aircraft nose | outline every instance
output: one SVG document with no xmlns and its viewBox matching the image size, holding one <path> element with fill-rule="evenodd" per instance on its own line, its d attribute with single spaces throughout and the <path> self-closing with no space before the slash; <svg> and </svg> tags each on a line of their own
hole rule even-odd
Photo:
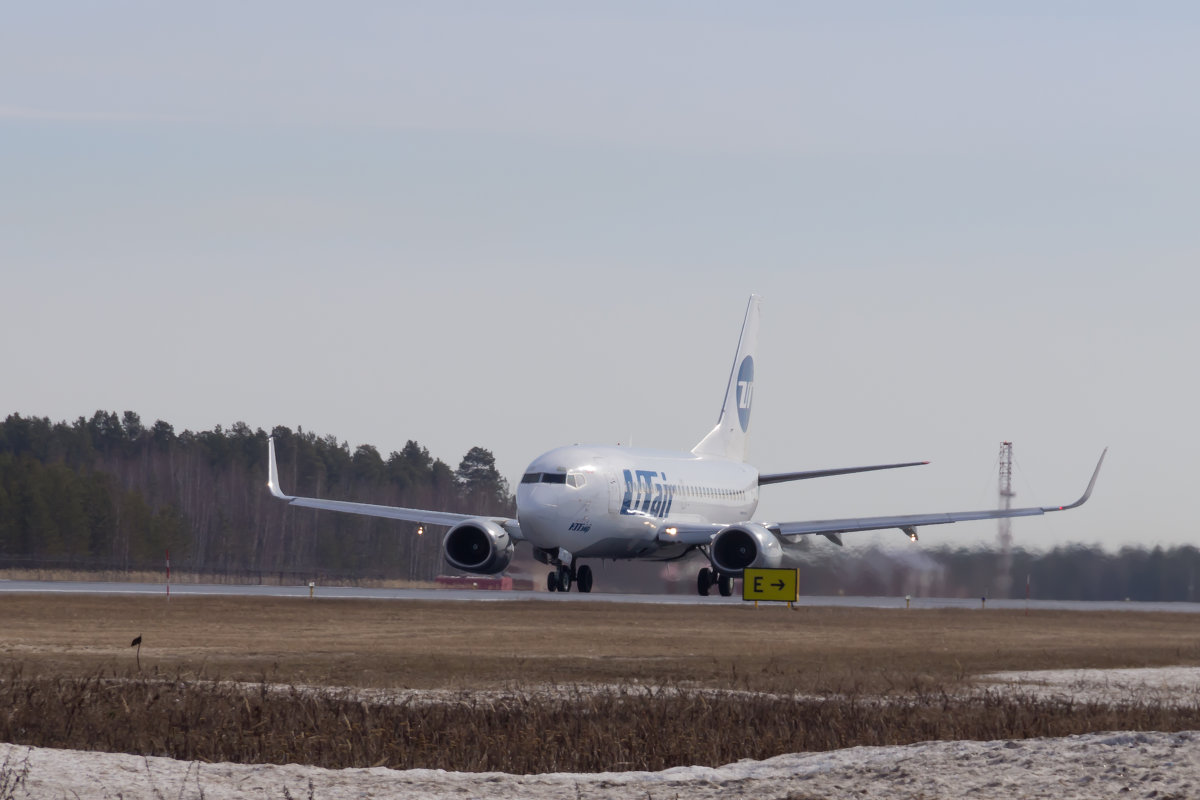
<svg viewBox="0 0 1200 800">
<path fill-rule="evenodd" d="M 552 498 L 547 497 L 546 487 L 524 487 L 525 491 L 518 494 L 517 515 L 523 534 L 533 545 L 541 547 L 556 547 L 557 533 L 562 527 L 561 511 Z"/>
</svg>

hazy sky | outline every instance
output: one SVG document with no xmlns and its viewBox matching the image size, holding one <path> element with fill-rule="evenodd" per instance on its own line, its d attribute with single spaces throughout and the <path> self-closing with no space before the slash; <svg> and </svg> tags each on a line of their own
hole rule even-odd
<svg viewBox="0 0 1200 800">
<path fill-rule="evenodd" d="M 1076 511 L 1013 523 L 1018 545 L 1195 543 L 1200 403 L 1196 365 L 1200 239 L 1200 11 L 1191 3 L 308 3 L 192 3 L 15 3 L 0 23 L 0 412 L 66 419 L 125 408 L 196 431 L 241 420 L 254 427 L 297 426 L 389 452 L 413 438 L 454 467 L 472 445 L 490 448 L 510 481 L 541 451 L 579 441 L 689 449 L 715 422 L 748 294 L 764 295 L 751 460 L 766 472 L 930 458 L 926 468 L 765 488 L 760 516 L 771 520 L 985 508 L 995 504 L 998 443 L 1015 441 L 1017 504 L 1051 505 L 1077 498 L 1103 446 L 1112 447 L 1092 502 Z M 921 544 L 992 542 L 994 522 L 924 529 Z"/>
</svg>

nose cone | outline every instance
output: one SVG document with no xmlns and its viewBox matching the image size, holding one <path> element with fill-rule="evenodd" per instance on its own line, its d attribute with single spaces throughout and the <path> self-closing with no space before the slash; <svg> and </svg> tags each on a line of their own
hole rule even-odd
<svg viewBox="0 0 1200 800">
<path fill-rule="evenodd" d="M 572 536 L 589 527 L 592 516 L 603 512 L 603 504 L 598 499 L 605 484 L 588 453 L 580 448 L 561 448 L 542 455 L 533 461 L 526 470 L 517 491 L 517 515 L 524 536 L 535 546 L 543 548 L 571 547 Z"/>
</svg>

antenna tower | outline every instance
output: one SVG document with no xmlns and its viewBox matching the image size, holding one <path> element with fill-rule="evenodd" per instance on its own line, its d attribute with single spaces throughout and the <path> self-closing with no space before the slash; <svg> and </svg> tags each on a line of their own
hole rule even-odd
<svg viewBox="0 0 1200 800">
<path fill-rule="evenodd" d="M 999 573 L 997 577 L 997 596 L 1007 598 L 1011 589 L 1012 579 L 1011 573 L 1012 563 L 1012 551 L 1011 518 L 1002 517 L 998 519 L 998 540 L 1000 547 Z M 999 508 L 1006 511 L 1012 508 L 1012 499 L 1015 495 L 1012 489 L 1012 442 L 1002 442 L 999 455 Z"/>
</svg>

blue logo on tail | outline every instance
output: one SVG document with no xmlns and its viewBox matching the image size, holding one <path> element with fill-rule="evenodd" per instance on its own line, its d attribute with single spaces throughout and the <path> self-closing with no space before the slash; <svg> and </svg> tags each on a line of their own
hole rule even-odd
<svg viewBox="0 0 1200 800">
<path fill-rule="evenodd" d="M 753 358 L 747 354 L 740 367 L 737 379 L 737 405 L 739 422 L 744 433 L 748 430 L 754 385 L 754 367 Z"/>
</svg>

